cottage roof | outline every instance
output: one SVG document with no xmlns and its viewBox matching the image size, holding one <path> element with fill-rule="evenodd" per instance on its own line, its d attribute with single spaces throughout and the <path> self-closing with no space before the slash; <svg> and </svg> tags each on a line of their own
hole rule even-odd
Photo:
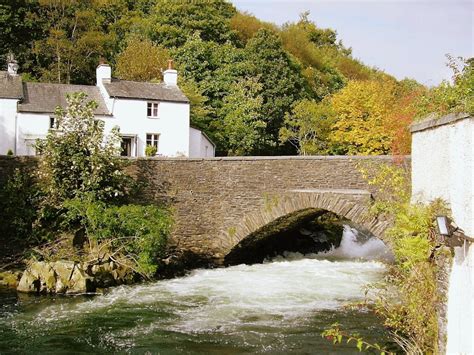
<svg viewBox="0 0 474 355">
<path fill-rule="evenodd" d="M 19 112 L 53 113 L 57 106 L 65 107 L 67 106 L 66 95 L 77 92 L 83 92 L 88 96 L 88 100 L 93 100 L 99 105 L 95 111 L 95 115 L 108 115 L 110 114 L 98 87 L 94 86 L 45 83 L 32 83 L 28 82 L 23 84 L 23 99 L 19 105 Z"/>
<path fill-rule="evenodd" d="M 23 96 L 23 91 L 21 77 L 19 76 L 14 76 L 8 75 L 8 71 L 0 71 L 0 98 L 9 99 L 21 99 Z"/>
<path fill-rule="evenodd" d="M 152 100 L 189 103 L 188 99 L 176 85 L 167 85 L 164 83 L 156 83 L 140 82 L 112 79 L 111 83 L 104 83 L 104 86 L 108 93 L 111 97 L 131 99 Z"/>
</svg>

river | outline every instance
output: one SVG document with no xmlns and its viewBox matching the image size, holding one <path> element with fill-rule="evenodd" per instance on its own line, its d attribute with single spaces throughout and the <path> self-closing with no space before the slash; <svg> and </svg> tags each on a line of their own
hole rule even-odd
<svg viewBox="0 0 474 355">
<path fill-rule="evenodd" d="M 386 271 L 386 250 L 380 241 L 373 239 L 360 243 L 349 228 L 345 228 L 343 240 L 339 248 L 324 254 L 308 255 L 289 253 L 256 265 L 239 265 L 226 268 L 196 270 L 184 277 L 131 286 L 116 287 L 103 296 L 30 296 L 13 293 L 0 293 L 0 353 L 46 353 L 50 354 L 81 353 L 125 353 L 174 354 L 190 353 L 209 354 L 234 354 L 267 353 L 278 354 L 357 353 L 353 345 L 334 346 L 320 335 L 321 331 L 336 321 L 349 331 L 359 333 L 369 341 L 382 342 L 388 338 L 380 322 L 373 314 L 363 310 L 346 310 L 343 306 L 349 302 L 364 300 L 364 286 L 381 279 Z"/>
</svg>

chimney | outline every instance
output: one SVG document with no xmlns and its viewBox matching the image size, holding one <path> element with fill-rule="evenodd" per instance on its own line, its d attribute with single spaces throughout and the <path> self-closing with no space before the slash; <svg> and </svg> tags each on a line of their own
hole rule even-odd
<svg viewBox="0 0 474 355">
<path fill-rule="evenodd" d="M 97 84 L 98 86 L 105 82 L 108 83 L 112 82 L 111 81 L 111 69 L 110 65 L 106 63 L 104 59 L 101 59 L 98 66 L 96 70 Z"/>
<path fill-rule="evenodd" d="M 7 68 L 8 74 L 12 76 L 16 76 L 18 75 L 17 71 L 18 71 L 19 66 L 17 62 L 14 58 L 13 54 L 10 53 L 8 56 L 7 63 Z"/>
<path fill-rule="evenodd" d="M 173 60 L 169 59 L 171 60 L 168 60 L 168 69 L 163 72 L 163 80 L 166 85 L 175 86 L 177 86 L 177 71 L 172 68 Z"/>
</svg>

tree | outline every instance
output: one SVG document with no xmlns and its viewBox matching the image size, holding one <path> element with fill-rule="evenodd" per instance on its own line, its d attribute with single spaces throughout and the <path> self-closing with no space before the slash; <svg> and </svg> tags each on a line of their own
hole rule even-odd
<svg viewBox="0 0 474 355">
<path fill-rule="evenodd" d="M 345 88 L 335 94 L 331 99 L 331 104 L 337 120 L 333 126 L 330 138 L 332 142 L 337 148 L 338 154 L 347 154 L 352 155 L 357 154 L 368 155 L 387 154 L 390 152 L 391 144 L 393 138 L 386 124 L 388 115 L 396 100 L 395 91 L 397 83 L 393 80 L 388 80 L 384 81 L 350 81 Z"/>
<path fill-rule="evenodd" d="M 460 57 L 456 59 L 448 55 L 448 65 L 453 71 L 452 83 L 444 81 L 439 85 L 429 90 L 425 95 L 421 96 L 418 102 L 418 109 L 417 116 L 422 118 L 432 113 L 438 116 L 444 115 L 450 113 L 463 113 L 474 114 L 474 58 L 467 59 Z"/>
<path fill-rule="evenodd" d="M 260 144 L 262 144 L 265 132 L 264 129 L 266 125 L 261 116 L 260 109 L 263 99 L 259 94 L 262 88 L 257 78 L 247 78 L 240 80 L 234 84 L 232 90 L 223 100 L 223 106 L 220 111 L 220 115 L 223 119 L 222 140 L 226 141 L 226 145 L 229 155 L 248 155 L 258 149 Z"/>
<path fill-rule="evenodd" d="M 194 33 L 198 32 L 204 41 L 212 41 L 218 43 L 224 43 L 235 38 L 235 34 L 230 30 L 229 20 L 236 12 L 234 6 L 229 2 L 222 0 L 175 1 L 161 0 L 157 0 L 155 5 L 151 11 L 150 35 L 153 42 L 160 44 L 168 48 L 182 46 Z"/>
<path fill-rule="evenodd" d="M 92 101 L 86 102 L 87 96 L 83 93 L 76 93 L 67 96 L 68 108 L 58 108 L 55 114 L 57 118 L 57 129 L 50 130 L 44 141 L 38 141 L 37 146 L 42 155 L 39 172 L 41 185 L 48 196 L 47 203 L 53 206 L 58 206 L 64 201 L 68 199 L 91 197 L 95 200 L 108 201 L 127 195 L 128 179 L 122 170 L 123 164 L 119 158 L 120 148 L 120 138 L 118 128 L 114 128 L 108 137 L 104 137 L 104 122 L 94 118 L 94 110 L 98 105 Z"/>
<path fill-rule="evenodd" d="M 162 80 L 162 69 L 167 67 L 167 62 L 170 57 L 169 53 L 165 48 L 154 45 L 149 39 L 140 39 L 135 37 L 130 39 L 127 44 L 127 46 L 117 57 L 116 71 L 115 72 L 118 77 L 122 79 L 129 80 L 143 81 Z"/>
<path fill-rule="evenodd" d="M 130 18 L 127 0 L 85 0 L 81 1 L 75 0 L 39 0 L 38 16 L 43 20 L 45 33 L 45 37 L 34 42 L 34 53 L 38 59 L 42 80 L 63 83 L 93 83 L 95 78 L 95 69 L 100 57 L 112 57 L 120 48 L 119 43 L 124 37 L 123 30 L 130 30 L 128 26 L 121 21 Z"/>
<path fill-rule="evenodd" d="M 0 40 L 0 63 L 5 63 L 8 53 L 13 53 L 21 65 L 22 71 L 33 70 L 34 58 L 31 54 L 31 49 L 33 41 L 43 37 L 42 24 L 42 19 L 38 18 L 37 14 L 38 8 L 38 2 L 33 0 L 3 0 L 0 6 L 0 27 L 1 31 Z"/>
<path fill-rule="evenodd" d="M 267 29 L 261 29 L 256 34 L 247 44 L 245 48 L 246 59 L 250 69 L 249 75 L 255 77 L 259 77 L 259 81 L 262 85 L 261 95 L 263 99 L 261 110 L 261 114 L 266 124 L 266 132 L 267 140 L 259 153 L 266 154 L 275 154 L 280 148 L 276 148 L 278 140 L 279 130 L 283 123 L 286 113 L 290 111 L 293 103 L 298 100 L 304 98 L 308 94 L 305 88 L 305 82 L 301 72 L 301 68 L 284 50 L 280 39 L 277 34 Z"/>
<path fill-rule="evenodd" d="M 179 86 L 190 102 L 190 118 L 191 124 L 197 127 L 197 128 L 205 130 L 207 133 L 212 135 L 212 133 L 208 131 L 209 125 L 210 120 L 212 112 L 212 108 L 207 103 L 209 99 L 203 93 L 202 89 L 191 79 L 181 78 L 180 81 Z"/>
<path fill-rule="evenodd" d="M 250 13 L 244 12 L 238 12 L 230 19 L 230 27 L 236 34 L 241 43 L 241 44 L 245 45 L 260 29 L 265 28 L 275 31 L 277 31 L 277 28 L 274 24 L 262 21 L 258 19 Z"/>
<path fill-rule="evenodd" d="M 299 155 L 331 154 L 331 145 L 328 138 L 334 121 L 334 115 L 327 101 L 319 103 L 313 100 L 304 99 L 295 103 L 292 109 L 291 113 L 287 113 L 285 119 L 285 124 L 280 130 L 280 138 L 282 142 L 290 142 L 297 150 Z"/>
</svg>

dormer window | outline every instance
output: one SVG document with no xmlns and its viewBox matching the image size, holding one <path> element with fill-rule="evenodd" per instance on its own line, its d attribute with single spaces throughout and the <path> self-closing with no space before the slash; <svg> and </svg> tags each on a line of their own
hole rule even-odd
<svg viewBox="0 0 474 355">
<path fill-rule="evenodd" d="M 158 118 L 158 111 L 159 103 L 153 102 L 148 102 L 147 105 L 147 116 L 150 118 Z"/>
</svg>

